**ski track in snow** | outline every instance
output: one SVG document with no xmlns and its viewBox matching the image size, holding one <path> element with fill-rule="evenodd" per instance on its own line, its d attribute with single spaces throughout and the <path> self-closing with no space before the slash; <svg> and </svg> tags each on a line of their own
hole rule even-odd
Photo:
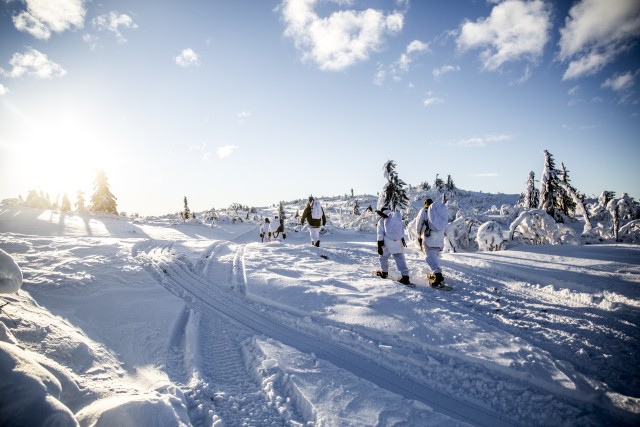
<svg viewBox="0 0 640 427">
<path fill-rule="evenodd" d="M 217 241 L 205 251 L 201 260 L 195 264 L 203 269 L 199 272 L 172 249 L 173 245 L 163 243 L 134 254 L 143 257 L 150 263 L 158 281 L 169 290 L 186 301 L 187 305 L 200 315 L 200 326 L 206 318 L 222 315 L 242 325 L 245 332 L 241 334 L 234 330 L 232 334 L 246 337 L 247 331 L 252 331 L 277 340 L 306 353 L 313 354 L 380 386 L 411 399 L 421 401 L 443 413 L 460 419 L 459 408 L 462 404 L 466 409 L 467 419 L 463 421 L 477 425 L 498 426 L 512 424 L 495 413 L 469 401 L 463 401 L 444 395 L 425 385 L 416 383 L 410 379 L 401 379 L 390 369 L 365 358 L 346 347 L 285 325 L 275 322 L 261 312 L 265 308 L 260 308 L 240 297 L 246 287 L 246 274 L 242 260 L 243 246 L 234 245 L 235 249 L 230 246 Z M 195 387 L 198 391 L 184 393 L 192 398 L 192 406 L 199 410 L 206 405 L 206 394 L 215 393 L 216 385 L 215 370 L 210 367 L 217 363 L 214 356 L 207 355 L 211 362 L 195 361 L 195 369 L 200 377 Z M 202 330 L 194 346 L 201 348 L 209 348 L 208 340 L 217 340 L 217 330 L 208 334 Z M 294 415 L 290 414 L 279 420 L 269 419 L 269 424 L 278 425 L 291 422 Z M 250 398 L 257 399 L 256 406 L 265 405 L 266 397 L 257 393 Z M 224 410 L 213 409 L 214 417 L 225 417 Z M 214 353 L 226 361 L 234 355 Z M 241 392 L 244 388 L 235 390 Z M 226 258 L 226 262 L 219 261 Z"/>
<path fill-rule="evenodd" d="M 603 277 L 591 268 L 575 268 L 560 272 L 546 264 L 531 260 L 531 270 L 508 266 L 508 256 L 503 255 L 489 263 L 472 261 L 484 258 L 482 254 L 450 257 L 448 272 L 454 280 L 463 285 L 465 295 L 460 298 L 472 304 L 485 300 L 485 305 L 477 308 L 478 312 L 493 311 L 492 315 L 482 317 L 510 327 L 515 335 L 525 338 L 537 347 L 552 352 L 555 360 L 570 362 L 576 371 L 573 380 L 583 384 L 583 375 L 590 378 L 600 378 L 602 382 L 608 381 L 614 389 L 621 390 L 630 395 L 640 388 L 640 371 L 632 369 L 627 373 L 615 373 L 607 360 L 612 354 L 640 354 L 640 343 L 637 337 L 637 326 L 640 322 L 636 313 L 623 304 L 609 300 L 615 291 L 603 292 L 602 298 L 585 297 L 580 291 L 585 285 L 625 280 L 618 277 Z M 500 263 L 500 274 L 490 279 L 495 263 Z M 604 314 L 614 309 L 616 317 Z M 570 263 L 557 264 L 564 267 Z"/>
<path fill-rule="evenodd" d="M 288 425 L 313 421 L 305 410 L 290 404 L 305 399 L 300 396 L 287 396 L 287 405 L 277 402 L 260 387 L 259 373 L 250 372 L 243 357 L 243 342 L 257 333 L 323 359 L 387 390 L 424 403 L 458 420 L 463 412 L 468 418 L 461 421 L 476 425 L 526 425 L 544 410 L 562 424 L 579 419 L 584 413 L 590 414 L 587 423 L 593 422 L 601 397 L 594 393 L 587 400 L 558 385 L 519 375 L 517 367 L 499 367 L 431 347 L 428 355 L 401 362 L 413 364 L 424 382 L 418 383 L 394 372 L 395 357 L 348 346 L 350 342 L 341 343 L 339 331 L 348 331 L 348 335 L 361 334 L 362 341 L 374 339 L 366 331 L 336 322 L 321 330 L 316 327 L 305 328 L 306 322 L 290 318 L 290 313 L 273 313 L 273 308 L 246 299 L 248 281 L 244 263 L 245 245 L 219 241 L 212 244 L 193 262 L 175 244 L 150 241 L 137 247 L 133 254 L 143 260 L 160 283 L 186 302 L 185 319 L 177 320 L 168 372 L 184 387 L 194 425 L 208 425 L 217 420 L 241 420 L 247 424 Z M 488 265 L 481 260 L 447 257 L 443 264 L 456 290 L 452 292 L 442 292 L 419 285 L 415 291 L 448 307 L 487 325 L 509 324 L 516 336 L 542 350 L 565 349 L 562 354 L 550 354 L 577 389 L 592 390 L 583 378 L 581 368 L 587 376 L 606 368 L 606 357 L 581 359 L 585 351 L 596 352 L 612 343 L 605 343 L 607 334 L 614 333 L 631 337 L 638 319 L 624 323 L 624 313 L 620 321 L 597 316 L 598 300 L 587 305 L 569 292 L 560 307 L 556 290 L 548 304 L 543 304 L 545 293 L 552 292 L 546 287 L 522 286 L 522 282 L 534 283 L 517 269 L 493 278 Z M 580 330 L 584 328 L 601 328 L 603 342 L 581 344 Z M 356 257 L 356 262 L 365 263 L 359 251 L 323 249 L 337 258 Z M 512 400 L 523 402 L 520 412 L 500 415 L 487 408 L 503 409 L 512 407 Z M 633 379 L 621 378 L 621 383 L 637 384 L 637 374 L 632 371 Z M 553 273 L 540 278 L 540 283 L 553 283 Z M 546 322 L 558 322 L 553 328 L 543 327 Z M 547 340 L 555 340 L 556 344 L 548 347 Z M 291 387 L 280 394 L 292 393 Z M 513 385 L 504 388 L 505 380 Z"/>
</svg>

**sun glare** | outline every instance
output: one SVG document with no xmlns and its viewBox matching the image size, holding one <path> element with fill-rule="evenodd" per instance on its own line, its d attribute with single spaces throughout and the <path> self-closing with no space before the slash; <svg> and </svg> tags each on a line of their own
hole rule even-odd
<svg viewBox="0 0 640 427">
<path fill-rule="evenodd" d="M 37 122 L 30 132 L 21 139 L 21 143 L 24 171 L 30 184 L 29 190 L 38 188 L 50 195 L 52 201 L 66 193 L 69 198 L 74 200 L 78 190 L 87 192 L 91 191 L 97 170 L 105 168 L 110 162 L 110 158 L 101 141 L 103 136 L 96 134 L 95 128 L 91 125 L 91 121 L 76 111 L 70 110 L 64 110 L 51 113 Z"/>
</svg>

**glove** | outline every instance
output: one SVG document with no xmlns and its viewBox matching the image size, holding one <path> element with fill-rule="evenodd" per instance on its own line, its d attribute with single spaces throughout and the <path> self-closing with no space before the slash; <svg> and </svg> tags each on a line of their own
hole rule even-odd
<svg viewBox="0 0 640 427">
<path fill-rule="evenodd" d="M 378 241 L 377 244 L 377 252 L 379 255 L 383 255 L 383 250 L 384 242 L 382 241 Z"/>
<path fill-rule="evenodd" d="M 401 241 L 403 245 L 403 247 L 407 247 L 407 245 L 404 238 L 405 237 L 401 238 Z"/>
</svg>

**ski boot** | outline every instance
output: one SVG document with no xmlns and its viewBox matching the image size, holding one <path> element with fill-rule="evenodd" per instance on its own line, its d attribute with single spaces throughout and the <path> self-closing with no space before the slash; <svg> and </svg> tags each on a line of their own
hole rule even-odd
<svg viewBox="0 0 640 427">
<path fill-rule="evenodd" d="M 374 275 L 379 277 L 385 279 L 388 277 L 388 272 L 377 271 L 373 273 L 375 274 Z"/>
</svg>

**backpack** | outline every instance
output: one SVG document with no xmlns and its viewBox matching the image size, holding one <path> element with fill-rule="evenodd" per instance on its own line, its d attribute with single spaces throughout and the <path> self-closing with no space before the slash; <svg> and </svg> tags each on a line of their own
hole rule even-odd
<svg viewBox="0 0 640 427">
<path fill-rule="evenodd" d="M 322 218 L 323 213 L 322 208 L 319 201 L 315 200 L 314 200 L 312 208 L 311 215 L 312 219 L 318 220 Z"/>
<path fill-rule="evenodd" d="M 430 228 L 436 231 L 446 230 L 448 223 L 448 208 L 442 202 L 436 202 L 428 208 L 427 215 L 428 219 Z"/>
<path fill-rule="evenodd" d="M 404 226 L 402 220 L 402 213 L 398 211 L 394 211 L 389 213 L 389 217 L 386 219 L 384 219 L 385 234 L 392 240 L 399 240 L 403 237 L 404 231 Z"/>
</svg>

